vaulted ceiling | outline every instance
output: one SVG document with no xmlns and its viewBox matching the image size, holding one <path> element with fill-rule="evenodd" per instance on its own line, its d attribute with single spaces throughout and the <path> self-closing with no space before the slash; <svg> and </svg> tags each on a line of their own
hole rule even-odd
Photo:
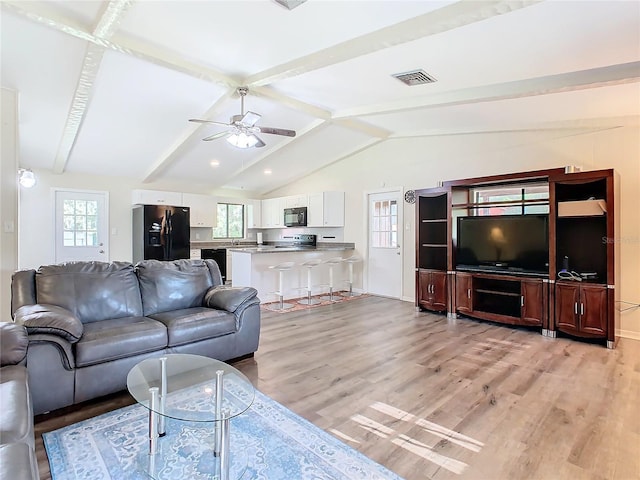
<svg viewBox="0 0 640 480">
<path fill-rule="evenodd" d="M 640 112 L 640 1 L 493 1 L 309 0 L 290 10 L 273 0 L 151 1 L 84 1 L 1 1 L 1 86 L 19 91 L 19 158 L 22 167 L 129 177 L 145 182 L 167 179 L 218 188 L 241 188 L 263 194 L 325 166 L 393 138 L 555 128 L 606 128 L 638 123 Z M 259 133 L 266 147 L 237 150 L 223 139 L 205 142 L 201 139 L 224 130 L 224 126 L 189 123 L 190 117 L 225 122 L 240 112 L 239 86 L 249 86 L 244 108 L 262 115 L 257 125 L 297 130 L 294 138 Z M 421 69 L 437 81 L 409 87 L 391 75 Z"/>
</svg>

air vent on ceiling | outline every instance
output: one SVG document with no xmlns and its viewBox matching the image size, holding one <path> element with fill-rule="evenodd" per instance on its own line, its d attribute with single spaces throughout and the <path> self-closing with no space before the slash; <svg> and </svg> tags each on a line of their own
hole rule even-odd
<svg viewBox="0 0 640 480">
<path fill-rule="evenodd" d="M 307 0 L 276 0 L 274 1 L 283 6 L 289 10 L 291 10 L 299 6 Z"/>
<path fill-rule="evenodd" d="M 424 84 L 433 83 L 437 80 L 422 70 L 416 70 L 412 71 L 395 74 L 391 75 L 404 83 L 409 86 L 420 85 Z"/>
</svg>

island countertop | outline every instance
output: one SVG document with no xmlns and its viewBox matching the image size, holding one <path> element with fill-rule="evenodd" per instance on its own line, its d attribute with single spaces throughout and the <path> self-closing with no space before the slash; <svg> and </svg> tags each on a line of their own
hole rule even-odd
<svg viewBox="0 0 640 480">
<path fill-rule="evenodd" d="M 276 244 L 256 246 L 236 246 L 229 248 L 229 252 L 238 252 L 254 254 L 276 253 L 295 252 L 314 252 L 337 251 L 343 251 L 356 249 L 353 243 L 319 243 L 313 247 L 304 246 L 306 247 L 283 244 Z"/>
<path fill-rule="evenodd" d="M 308 285 L 308 275 L 311 271 L 306 267 L 306 262 L 313 261 L 319 261 L 313 269 L 312 278 L 314 292 L 326 292 L 330 281 L 330 274 L 327 262 L 338 257 L 344 260 L 352 256 L 355 250 L 355 245 L 347 243 L 319 243 L 314 247 L 298 247 L 285 244 L 278 245 L 270 244 L 249 247 L 243 246 L 228 249 L 231 255 L 232 281 L 232 286 L 250 286 L 258 289 L 258 296 L 262 302 L 269 302 L 277 299 L 275 292 L 281 291 L 284 299 L 297 298 L 304 294 L 305 285 Z M 342 286 L 347 276 L 348 266 L 346 262 L 339 262 L 333 265 L 333 274 L 336 289 Z M 279 272 L 273 268 L 277 264 L 289 263 L 292 267 L 283 277 L 283 284 L 279 286 Z"/>
</svg>

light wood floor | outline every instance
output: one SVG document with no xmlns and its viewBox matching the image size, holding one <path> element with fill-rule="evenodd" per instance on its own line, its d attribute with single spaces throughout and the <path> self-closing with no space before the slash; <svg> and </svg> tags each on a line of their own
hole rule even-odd
<svg viewBox="0 0 640 480">
<path fill-rule="evenodd" d="M 264 311 L 260 347 L 255 357 L 235 363 L 254 383 L 259 390 L 408 480 L 435 479 L 511 480 L 524 479 L 609 479 L 631 480 L 640 478 L 640 342 L 621 338 L 615 350 L 567 339 L 548 339 L 535 332 L 466 319 L 447 320 L 445 316 L 416 312 L 410 303 L 375 297 L 369 297 L 336 305 L 285 314 Z M 51 478 L 40 434 L 131 403 L 126 392 L 102 400 L 36 419 L 37 454 L 42 480 Z"/>
</svg>

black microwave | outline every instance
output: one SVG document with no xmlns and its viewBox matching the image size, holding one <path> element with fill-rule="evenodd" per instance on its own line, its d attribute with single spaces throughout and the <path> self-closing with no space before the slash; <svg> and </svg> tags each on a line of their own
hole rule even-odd
<svg viewBox="0 0 640 480">
<path fill-rule="evenodd" d="M 288 208 L 284 209 L 284 225 L 287 227 L 298 227 L 307 226 L 307 207 L 300 207 L 296 208 Z"/>
</svg>

